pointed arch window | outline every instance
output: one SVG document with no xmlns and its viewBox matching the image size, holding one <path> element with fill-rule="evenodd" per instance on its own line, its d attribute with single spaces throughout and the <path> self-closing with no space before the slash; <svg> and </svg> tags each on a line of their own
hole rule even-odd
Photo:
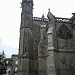
<svg viewBox="0 0 75 75">
<path fill-rule="evenodd" d="M 62 39 L 72 39 L 73 37 L 73 32 L 70 27 L 64 24 L 62 24 L 58 29 L 58 37 Z"/>
</svg>

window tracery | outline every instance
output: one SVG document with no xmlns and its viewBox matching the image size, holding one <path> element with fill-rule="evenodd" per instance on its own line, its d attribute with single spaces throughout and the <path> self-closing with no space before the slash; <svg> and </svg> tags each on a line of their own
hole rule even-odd
<svg viewBox="0 0 75 75">
<path fill-rule="evenodd" d="M 62 39 L 72 39 L 73 37 L 73 32 L 67 25 L 63 24 L 58 28 L 58 37 Z"/>
</svg>

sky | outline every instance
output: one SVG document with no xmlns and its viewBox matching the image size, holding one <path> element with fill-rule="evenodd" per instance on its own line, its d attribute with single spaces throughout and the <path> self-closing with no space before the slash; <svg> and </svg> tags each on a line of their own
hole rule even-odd
<svg viewBox="0 0 75 75">
<path fill-rule="evenodd" d="M 19 45 L 19 33 L 20 35 L 19 31 L 21 19 L 21 3 L 20 5 L 21 0 L 0 0 L 0 40 L 2 41 L 2 45 L 8 46 L 13 48 L 17 48 L 18 51 Z M 44 14 L 46 18 L 48 11 L 49 7 L 50 9 L 50 10 L 53 14 L 54 15 L 57 17 L 64 17 L 69 18 L 73 15 L 70 13 L 74 13 L 75 11 L 75 0 L 34 0 L 33 15 L 35 17 L 41 17 L 43 13 Z M 6 50 L 8 54 L 10 53 Z M 11 52 L 10 54 L 12 54 Z"/>
</svg>

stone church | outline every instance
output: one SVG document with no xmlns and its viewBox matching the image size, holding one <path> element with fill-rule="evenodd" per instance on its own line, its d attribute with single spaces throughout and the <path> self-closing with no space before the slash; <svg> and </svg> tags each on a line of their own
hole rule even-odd
<svg viewBox="0 0 75 75">
<path fill-rule="evenodd" d="M 47 18 L 43 17 L 45 16 L 43 14 L 41 18 L 37 17 L 33 17 L 33 0 L 22 0 L 22 6 L 21 21 L 20 30 L 19 47 L 18 64 L 18 70 L 17 75 L 75 75 L 75 13 L 71 13 L 74 15 L 70 18 L 66 18 L 56 17 L 51 13 L 50 8 L 47 15 Z"/>
</svg>

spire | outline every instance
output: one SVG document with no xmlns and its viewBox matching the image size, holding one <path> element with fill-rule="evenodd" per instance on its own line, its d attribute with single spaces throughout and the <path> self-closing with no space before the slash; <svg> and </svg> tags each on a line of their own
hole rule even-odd
<svg viewBox="0 0 75 75">
<path fill-rule="evenodd" d="M 49 21 L 53 21 L 54 20 L 54 16 L 53 15 L 50 11 L 50 7 L 48 10 L 49 10 L 47 16 L 49 20 Z"/>
<path fill-rule="evenodd" d="M 45 18 L 44 19 L 44 14 L 43 14 L 41 19 L 42 21 L 41 25 L 39 26 L 43 27 L 41 28 L 46 27 L 44 20 Z"/>
</svg>

